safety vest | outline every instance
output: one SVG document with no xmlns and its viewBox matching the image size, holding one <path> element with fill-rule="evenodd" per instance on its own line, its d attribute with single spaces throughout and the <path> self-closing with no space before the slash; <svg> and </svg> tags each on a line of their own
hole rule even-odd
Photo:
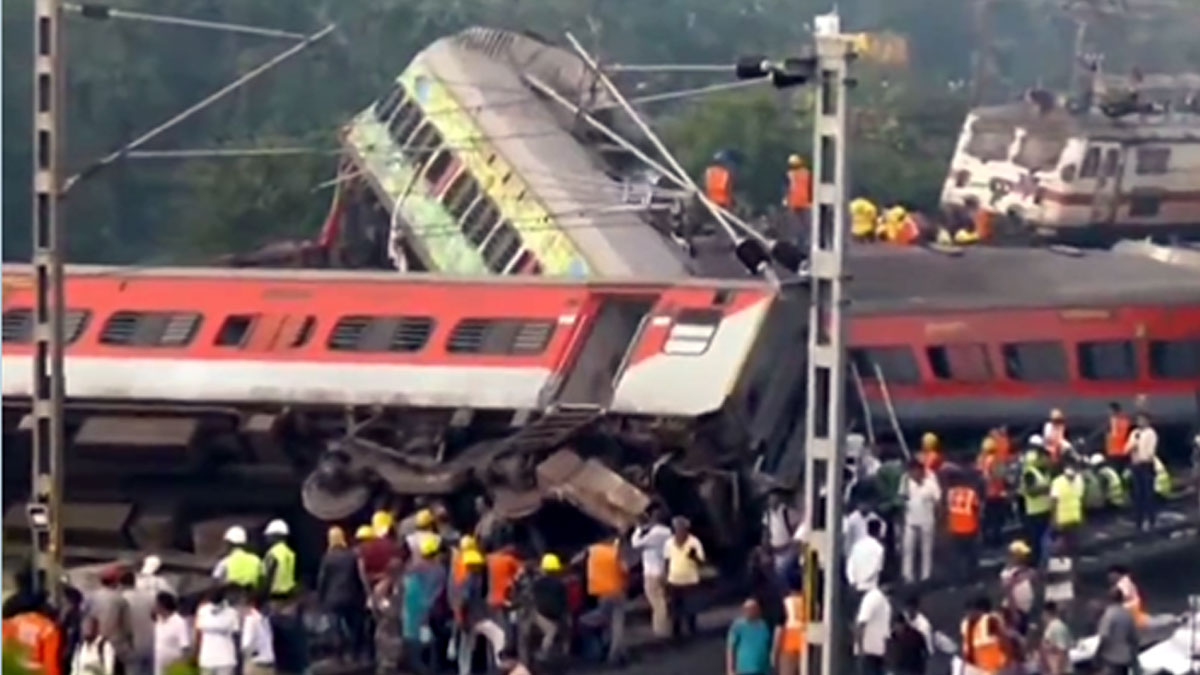
<svg viewBox="0 0 1200 675">
<path fill-rule="evenodd" d="M 454 550 L 451 557 L 450 574 L 451 580 L 454 587 L 461 587 L 468 577 L 468 571 L 464 559 L 463 550 L 460 548 Z"/>
<path fill-rule="evenodd" d="M 787 171 L 788 186 L 787 197 L 787 207 L 792 210 L 805 209 L 811 207 L 811 172 L 806 168 L 794 168 Z"/>
<path fill-rule="evenodd" d="M 1127 575 L 1121 577 L 1117 582 L 1116 587 L 1123 595 L 1125 608 L 1129 610 L 1134 617 L 1137 626 L 1141 627 L 1146 624 L 1148 617 L 1144 610 L 1140 594 L 1136 586 L 1130 577 Z"/>
<path fill-rule="evenodd" d="M 1154 489 L 1155 493 L 1164 498 L 1169 497 L 1171 492 L 1171 481 L 1170 476 L 1165 466 L 1157 456 L 1154 459 L 1154 468 L 1155 472 L 1154 483 Z"/>
<path fill-rule="evenodd" d="M 1007 490 L 1002 463 L 997 450 L 990 453 L 983 453 L 979 458 L 978 465 L 985 482 L 985 493 L 988 498 L 1003 498 Z"/>
<path fill-rule="evenodd" d="M 1113 506 L 1118 506 L 1122 507 L 1127 505 L 1127 496 L 1125 491 L 1124 482 L 1122 478 L 1112 466 L 1104 466 L 1099 471 L 1099 476 L 1104 483 L 1106 498 L 1107 503 Z"/>
<path fill-rule="evenodd" d="M 973 222 L 974 230 L 979 240 L 987 240 L 991 238 L 992 232 L 992 213 L 981 208 L 975 211 Z"/>
<path fill-rule="evenodd" d="M 1038 469 L 1032 466 L 1027 466 L 1023 471 L 1022 476 L 1029 473 L 1033 474 L 1035 481 L 1035 487 L 1039 489 L 1040 494 L 1033 494 L 1026 488 L 1024 479 L 1021 485 L 1021 494 L 1024 501 L 1025 511 L 1028 515 L 1037 515 L 1048 512 L 1051 507 L 1051 499 L 1048 493 L 1040 492 L 1047 484 L 1046 476 Z"/>
<path fill-rule="evenodd" d="M 3 621 L 3 644 L 5 650 L 14 649 L 19 655 L 20 660 L 30 674 L 39 673 L 43 675 L 60 675 L 60 660 L 61 633 L 55 623 L 45 616 L 36 612 L 25 612 Z"/>
<path fill-rule="evenodd" d="M 730 171 L 725 167 L 718 165 L 711 165 L 705 172 L 705 192 L 708 198 L 718 205 L 727 208 L 732 205 L 732 179 Z"/>
<path fill-rule="evenodd" d="M 787 597 L 784 601 L 786 619 L 782 639 L 781 648 L 784 653 L 795 654 L 801 653 L 805 646 L 805 634 L 807 622 L 807 608 L 802 594 L 796 593 Z"/>
<path fill-rule="evenodd" d="M 962 536 L 970 536 L 977 533 L 979 526 L 979 514 L 980 506 L 978 497 L 973 489 L 961 486 L 957 486 L 948 490 L 947 495 L 948 519 L 948 529 L 951 534 Z"/>
<path fill-rule="evenodd" d="M 900 222 L 894 238 L 895 243 L 905 246 L 913 244 L 920 236 L 920 230 L 914 217 L 910 214 L 905 216 L 905 218 Z"/>
<path fill-rule="evenodd" d="M 852 236 L 858 239 L 869 239 L 874 232 L 878 215 L 877 207 L 870 201 L 860 197 L 852 201 L 849 206 L 851 217 Z"/>
<path fill-rule="evenodd" d="M 1052 492 L 1059 492 L 1056 502 L 1054 518 L 1058 526 L 1072 526 L 1081 523 L 1083 519 L 1083 501 L 1084 491 L 1083 480 L 1078 474 L 1070 477 L 1064 474 L 1055 478 L 1052 484 Z"/>
<path fill-rule="evenodd" d="M 605 597 L 624 593 L 626 586 L 625 572 L 622 566 L 617 546 L 610 543 L 593 544 L 588 550 L 587 561 L 587 588 L 588 594 L 594 597 Z"/>
<path fill-rule="evenodd" d="M 261 579 L 262 567 L 260 557 L 241 548 L 236 548 L 226 557 L 226 582 L 235 585 L 245 587 L 255 587 Z"/>
<path fill-rule="evenodd" d="M 961 628 L 965 662 L 987 673 L 995 673 L 1008 666 L 1008 657 L 998 633 L 994 633 L 988 624 L 1001 622 L 997 615 L 988 613 L 979 617 L 973 622 L 968 618 L 963 621 Z"/>
<path fill-rule="evenodd" d="M 1084 497 L 1083 499 L 1085 511 L 1095 511 L 1103 508 L 1107 502 L 1103 481 L 1099 475 L 1095 470 L 1089 469 L 1081 473 L 1084 485 Z"/>
<path fill-rule="evenodd" d="M 1109 425 L 1109 430 L 1107 436 L 1107 453 L 1109 457 L 1123 457 L 1128 454 L 1126 446 L 1131 428 L 1130 419 L 1122 414 L 1110 416 Z"/>
<path fill-rule="evenodd" d="M 266 555 L 275 561 L 275 566 L 273 572 L 273 578 L 269 580 L 270 586 L 269 591 L 271 595 L 285 595 L 294 590 L 296 585 L 295 572 L 295 563 L 296 557 L 294 552 L 285 542 L 279 541 L 269 548 Z"/>
</svg>

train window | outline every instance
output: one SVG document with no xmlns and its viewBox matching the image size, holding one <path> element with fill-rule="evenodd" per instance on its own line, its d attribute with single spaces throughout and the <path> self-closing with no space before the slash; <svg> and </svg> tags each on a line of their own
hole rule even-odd
<svg viewBox="0 0 1200 675">
<path fill-rule="evenodd" d="M 103 344 L 117 346 L 163 347 L 180 347 L 188 345 L 196 335 L 202 322 L 202 315 L 194 312 L 153 312 L 119 311 L 111 315 L 105 323 L 99 341 Z"/>
<path fill-rule="evenodd" d="M 517 254 L 521 246 L 520 234 L 506 219 L 497 225 L 492 235 L 488 238 L 483 247 L 482 254 L 485 263 L 491 271 L 498 273 L 503 272 L 511 258 Z"/>
<path fill-rule="evenodd" d="M 28 308 L 16 308 L 3 312 L 3 342 L 26 343 L 32 341 L 33 335 L 34 319 L 32 310 Z M 69 345 L 75 342 L 83 334 L 91 315 L 89 310 L 68 310 L 64 316 L 63 334 L 65 343 Z"/>
<path fill-rule="evenodd" d="M 1130 217 L 1151 217 L 1159 214 L 1161 202 L 1161 196 L 1155 193 L 1151 193 L 1134 191 L 1130 196 L 1129 213 Z"/>
<path fill-rule="evenodd" d="M 1092 178 L 1096 177 L 1099 171 L 1101 149 L 1097 147 L 1090 147 L 1086 152 L 1081 167 L 1079 175 L 1080 178 Z"/>
<path fill-rule="evenodd" d="M 987 161 L 994 161 L 1006 159 L 1016 132 L 1013 127 L 1009 125 L 977 120 L 971 124 L 969 139 L 965 148 L 966 153 L 980 160 Z"/>
<path fill-rule="evenodd" d="M 217 346 L 239 347 L 244 345 L 258 317 L 257 315 L 229 315 L 218 330 L 214 343 Z"/>
<path fill-rule="evenodd" d="M 453 158 L 452 153 L 448 150 L 442 150 L 436 154 L 433 158 L 425 172 L 425 176 L 428 182 L 436 185 L 442 178 L 451 165 Z"/>
<path fill-rule="evenodd" d="M 925 348 L 931 370 L 936 378 L 942 380 L 962 382 L 978 382 L 991 380 L 993 376 L 990 360 L 985 346 L 981 344 L 957 344 L 953 345 L 938 345 Z"/>
<path fill-rule="evenodd" d="M 1151 372 L 1154 377 L 1165 379 L 1188 379 L 1200 377 L 1200 338 L 1190 338 L 1192 339 L 1151 341 L 1149 354 Z"/>
<path fill-rule="evenodd" d="M 1032 134 L 1027 132 L 1022 139 L 1013 160 L 1014 164 L 1033 170 L 1052 170 L 1057 166 L 1061 155 L 1066 146 L 1067 138 L 1048 134 Z"/>
<path fill-rule="evenodd" d="M 467 171 L 463 171 L 455 179 L 447 189 L 442 200 L 447 210 L 453 217 L 457 221 L 461 220 L 467 209 L 479 194 L 479 188 L 477 183 Z"/>
<path fill-rule="evenodd" d="M 532 253 L 526 249 L 522 249 L 516 257 L 512 258 L 511 262 L 506 266 L 503 273 L 511 275 L 521 274 L 523 269 L 529 265 L 533 258 Z"/>
<path fill-rule="evenodd" d="M 698 356 L 707 351 L 723 317 L 721 310 L 707 309 L 682 309 L 676 316 L 662 349 L 663 353 L 675 355 Z"/>
<path fill-rule="evenodd" d="M 411 99 L 405 97 L 404 102 L 388 122 L 388 129 L 393 141 L 399 145 L 405 144 L 409 137 L 423 120 L 422 112 Z"/>
<path fill-rule="evenodd" d="M 376 119 L 380 122 L 387 123 L 399 107 L 405 96 L 405 91 L 402 84 L 396 83 L 386 96 L 380 99 L 375 103 L 374 110 Z"/>
<path fill-rule="evenodd" d="M 1120 154 L 1117 149 L 1109 149 L 1106 153 L 1101 172 L 1101 178 L 1108 178 L 1117 175 L 1119 164 Z"/>
<path fill-rule="evenodd" d="M 920 372 L 915 358 L 910 348 L 905 346 L 881 346 L 851 349 L 850 354 L 852 363 L 863 380 L 876 381 L 880 372 L 887 384 L 916 384 L 920 382 Z"/>
<path fill-rule="evenodd" d="M 436 128 L 431 122 L 427 122 L 415 136 L 407 148 L 413 165 L 419 168 L 424 166 L 443 145 L 443 138 Z"/>
<path fill-rule="evenodd" d="M 1109 341 L 1091 341 L 1078 343 L 1076 350 L 1081 378 L 1091 380 L 1129 380 L 1137 378 L 1137 369 L 1133 342 L 1125 340 L 1113 340 Z"/>
<path fill-rule="evenodd" d="M 424 347 L 433 331 L 434 322 L 431 317 L 376 316 L 352 315 L 341 317 L 330 333 L 327 344 L 330 349 L 335 351 L 392 352 L 418 352 Z"/>
<path fill-rule="evenodd" d="M 554 321 L 530 319 L 498 319 L 468 318 L 460 321 L 455 327 L 446 344 L 447 351 L 451 353 L 459 353 L 519 355 L 535 355 L 543 352 L 551 339 L 556 326 Z"/>
<path fill-rule="evenodd" d="M 467 213 L 463 218 L 461 224 L 461 230 L 467 238 L 474 246 L 480 246 L 487 238 L 500 214 L 492 200 L 487 195 L 482 195 L 475 205 Z"/>
<path fill-rule="evenodd" d="M 1166 174 L 1168 171 L 1169 160 L 1171 152 L 1169 148 L 1139 148 L 1137 152 L 1136 163 L 1136 172 L 1140 175 L 1157 175 Z"/>
<path fill-rule="evenodd" d="M 1065 349 L 1061 343 L 1056 341 L 1032 341 L 1003 344 L 1002 351 L 1006 376 L 1010 379 L 1027 382 L 1064 382 L 1068 380 L 1068 369 Z"/>
<path fill-rule="evenodd" d="M 306 344 L 311 338 L 316 326 L 316 318 L 308 314 L 298 325 L 292 320 L 296 317 L 289 317 L 285 322 L 280 332 L 287 337 L 287 348 L 292 349 L 298 348 Z"/>
</svg>

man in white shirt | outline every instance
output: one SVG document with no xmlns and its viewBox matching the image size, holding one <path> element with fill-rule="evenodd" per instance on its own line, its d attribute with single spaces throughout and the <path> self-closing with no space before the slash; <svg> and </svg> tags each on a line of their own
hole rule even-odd
<svg viewBox="0 0 1200 675">
<path fill-rule="evenodd" d="M 260 600 L 256 595 L 248 605 L 242 619 L 240 632 L 242 657 L 244 661 L 243 675 L 275 675 L 275 659 L 273 647 L 273 637 L 269 620 L 260 612 Z"/>
<path fill-rule="evenodd" d="M 191 644 L 191 634 L 186 621 L 178 614 L 176 597 L 169 592 L 159 592 L 156 597 L 154 633 L 153 675 L 164 675 L 168 667 L 184 658 Z"/>
<path fill-rule="evenodd" d="M 867 533 L 857 540 L 851 549 L 846 562 L 846 578 L 850 588 L 848 606 L 856 607 L 867 591 L 878 586 L 884 563 L 885 552 L 882 542 L 882 521 L 878 520 L 867 521 Z"/>
<path fill-rule="evenodd" d="M 888 599 L 879 588 L 875 586 L 866 593 L 859 605 L 856 617 L 854 634 L 855 640 L 855 653 L 859 658 L 861 675 L 883 675 L 885 671 L 885 656 L 891 625 L 891 607 Z"/>
<path fill-rule="evenodd" d="M 777 573 L 782 578 L 786 571 L 788 564 L 795 559 L 794 547 L 792 543 L 792 534 L 800 520 L 793 509 L 786 504 L 781 493 L 773 490 L 768 496 L 767 507 L 763 515 L 762 522 L 764 537 L 773 557 Z"/>
<path fill-rule="evenodd" d="M 938 509 L 942 495 L 936 476 L 926 470 L 918 460 L 909 461 L 908 472 L 900 482 L 900 495 L 905 503 L 904 517 L 905 521 L 902 543 L 902 574 L 906 582 L 929 579 L 931 573 Z M 919 554 L 920 558 L 919 566 L 913 559 Z"/>
<path fill-rule="evenodd" d="M 1158 435 L 1150 424 L 1149 416 L 1144 412 L 1138 414 L 1136 427 L 1129 436 L 1126 445 L 1130 458 L 1130 470 L 1132 478 L 1132 493 L 1135 521 L 1139 529 L 1149 529 L 1153 527 L 1155 518 L 1156 497 L 1154 492 L 1155 462 L 1157 454 Z"/>
<path fill-rule="evenodd" d="M 664 517 L 661 507 L 656 506 L 651 509 L 647 518 L 634 529 L 631 540 L 632 547 L 640 552 L 643 576 L 644 591 L 652 613 L 652 630 L 656 636 L 665 637 L 670 633 L 670 617 L 667 604 L 666 593 L 664 547 L 671 536 L 671 530 L 663 523 Z"/>
<path fill-rule="evenodd" d="M 240 626 L 240 618 L 237 611 L 226 603 L 225 588 L 218 588 L 209 594 L 209 601 L 199 607 L 196 614 L 195 627 L 199 637 L 199 647 L 197 662 L 201 675 L 234 675 L 237 667 L 237 647 L 233 639 Z"/>
</svg>

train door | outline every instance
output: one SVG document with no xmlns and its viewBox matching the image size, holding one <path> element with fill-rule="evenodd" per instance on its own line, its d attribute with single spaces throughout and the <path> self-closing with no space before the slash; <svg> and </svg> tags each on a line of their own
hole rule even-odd
<svg viewBox="0 0 1200 675">
<path fill-rule="evenodd" d="M 1125 147 L 1114 143 L 1095 143 L 1090 146 L 1099 150 L 1101 158 L 1093 201 L 1091 223 L 1096 224 L 1111 224 L 1116 220 L 1117 210 L 1121 201 L 1120 197 L 1123 180 Z"/>
<path fill-rule="evenodd" d="M 610 401 L 613 391 L 613 383 L 625 361 L 658 298 L 651 296 L 610 296 L 600 299 L 601 305 L 559 391 L 556 402 L 562 404 L 606 406 Z"/>
</svg>

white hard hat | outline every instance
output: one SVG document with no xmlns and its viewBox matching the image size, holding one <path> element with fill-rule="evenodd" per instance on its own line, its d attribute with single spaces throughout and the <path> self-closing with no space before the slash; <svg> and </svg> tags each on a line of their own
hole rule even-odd
<svg viewBox="0 0 1200 675">
<path fill-rule="evenodd" d="M 1105 459 L 1104 455 L 1099 453 L 1095 453 L 1090 456 L 1089 461 L 1091 465 L 1096 466 L 1104 464 Z"/>
<path fill-rule="evenodd" d="M 143 561 L 141 569 L 141 574 L 147 576 L 156 574 L 159 570 L 161 568 L 162 562 L 160 557 L 156 555 L 148 555 Z"/>
<path fill-rule="evenodd" d="M 224 541 L 233 545 L 245 545 L 247 542 L 247 535 L 245 530 L 243 527 L 235 525 L 227 529 L 224 535 Z"/>
<path fill-rule="evenodd" d="M 281 519 L 274 519 L 268 523 L 264 531 L 265 534 L 269 536 L 288 536 L 289 530 L 287 523 Z"/>
<path fill-rule="evenodd" d="M 1039 448 L 1043 447 L 1044 443 L 1042 436 L 1035 434 L 1028 439 L 1028 445 Z"/>
</svg>

